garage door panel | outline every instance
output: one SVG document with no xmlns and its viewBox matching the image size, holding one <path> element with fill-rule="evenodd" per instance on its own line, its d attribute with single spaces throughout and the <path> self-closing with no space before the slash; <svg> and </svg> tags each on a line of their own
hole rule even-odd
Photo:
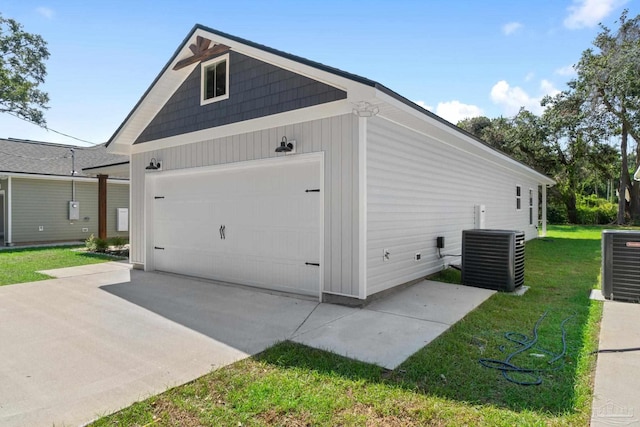
<svg viewBox="0 0 640 427">
<path fill-rule="evenodd" d="M 320 262 L 320 225 L 321 193 L 304 191 L 320 187 L 320 162 L 304 162 L 220 172 L 212 171 L 202 173 L 168 176 L 157 175 L 155 179 L 156 194 L 163 197 L 154 203 L 154 245 L 165 249 L 155 251 L 155 268 L 159 270 L 254 286 L 313 295 L 318 295 L 320 286 L 320 268 L 304 264 Z M 225 236 L 221 239 L 219 227 L 225 225 Z"/>
</svg>

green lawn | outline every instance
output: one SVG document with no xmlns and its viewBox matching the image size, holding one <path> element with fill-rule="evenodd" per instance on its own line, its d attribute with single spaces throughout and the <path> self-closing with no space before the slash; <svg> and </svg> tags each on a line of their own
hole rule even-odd
<svg viewBox="0 0 640 427">
<path fill-rule="evenodd" d="M 46 247 L 42 248 L 8 249 L 0 250 L 0 286 L 48 279 L 52 277 L 37 272 L 37 271 L 105 262 L 113 259 L 112 257 L 100 256 L 79 251 L 77 247 Z"/>
<path fill-rule="evenodd" d="M 532 288 L 522 297 L 496 294 L 437 339 L 416 353 L 395 370 L 391 371 L 289 342 L 281 343 L 256 356 L 218 370 L 187 384 L 146 400 L 95 422 L 94 426 L 156 426 L 191 425 L 229 426 L 378 425 L 384 426 L 501 425 L 588 425 L 591 411 L 592 385 L 596 356 L 589 354 L 596 348 L 603 303 L 588 300 L 590 290 L 598 285 L 600 265 L 600 228 L 558 226 L 549 228 L 549 237 L 529 242 L 526 248 L 526 284 Z M 509 353 L 521 347 L 506 340 L 504 334 L 511 331 L 531 336 L 535 324 L 546 311 L 546 317 L 540 324 L 538 346 L 514 358 L 512 362 L 520 366 L 533 366 L 554 369 L 541 374 L 542 385 L 524 386 L 506 381 L 499 371 L 480 366 L 479 358 L 505 359 Z M 566 325 L 567 352 L 561 359 L 551 364 L 547 363 L 552 357 L 544 351 L 562 353 L 561 320 L 571 316 Z M 457 272 L 446 272 L 446 281 L 460 280 Z"/>
</svg>

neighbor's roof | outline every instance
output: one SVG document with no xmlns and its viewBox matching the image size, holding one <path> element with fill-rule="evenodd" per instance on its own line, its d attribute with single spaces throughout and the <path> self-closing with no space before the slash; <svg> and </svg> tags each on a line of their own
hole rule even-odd
<svg viewBox="0 0 640 427">
<path fill-rule="evenodd" d="M 92 147 L 84 147 L 10 138 L 8 139 L 0 139 L 0 173 L 16 173 L 59 176 L 71 176 L 72 166 L 72 149 L 75 154 L 75 169 L 77 177 L 90 177 L 94 175 L 84 172 L 82 168 L 128 161 L 128 156 L 111 154 L 106 151 L 106 145 L 102 144 Z"/>
</svg>

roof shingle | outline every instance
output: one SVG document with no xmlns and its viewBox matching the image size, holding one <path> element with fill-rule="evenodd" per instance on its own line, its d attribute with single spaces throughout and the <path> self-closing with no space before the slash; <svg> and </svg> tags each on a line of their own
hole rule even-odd
<svg viewBox="0 0 640 427">
<path fill-rule="evenodd" d="M 91 177 L 82 169 L 84 168 L 129 161 L 128 156 L 118 155 L 107 153 L 105 143 L 92 147 L 84 147 L 10 138 L 8 139 L 0 139 L 0 173 L 19 173 L 62 176 L 71 176 L 73 167 L 72 149 L 75 155 L 75 176 L 82 177 Z"/>
</svg>

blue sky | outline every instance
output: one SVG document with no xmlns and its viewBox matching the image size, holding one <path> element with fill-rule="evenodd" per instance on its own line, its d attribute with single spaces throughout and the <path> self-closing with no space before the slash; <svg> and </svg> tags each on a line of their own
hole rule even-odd
<svg viewBox="0 0 640 427">
<path fill-rule="evenodd" d="M 190 30 L 197 23 L 373 79 L 453 122 L 468 116 L 512 116 L 522 105 L 539 114 L 541 97 L 562 90 L 572 77 L 572 68 L 599 31 L 599 21 L 613 29 L 622 9 L 628 8 L 631 17 L 640 13 L 640 0 L 632 0 L 438 1 L 434 0 L 356 1 L 346 0 L 303 1 L 190 1 L 122 1 L 64 0 L 60 1 L 0 0 L 0 11 L 4 17 L 15 19 L 24 25 L 25 30 L 42 35 L 48 43 L 51 57 L 47 63 L 48 73 L 44 87 L 51 99 L 45 118 L 50 128 L 95 143 L 106 142 L 121 123 Z M 83 145 L 88 145 L 43 129 L 5 114 L 0 114 L 0 136 Z"/>
</svg>

